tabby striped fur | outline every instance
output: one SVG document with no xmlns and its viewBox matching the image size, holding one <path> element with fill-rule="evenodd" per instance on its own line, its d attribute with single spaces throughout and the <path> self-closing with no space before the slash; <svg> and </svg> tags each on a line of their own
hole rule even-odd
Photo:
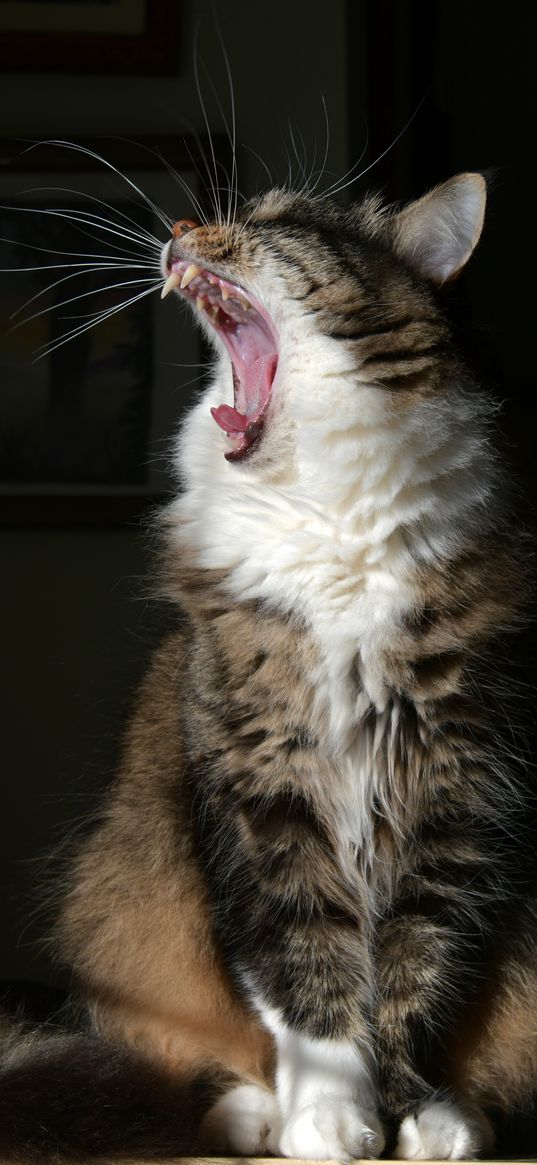
<svg viewBox="0 0 537 1165">
<path fill-rule="evenodd" d="M 531 782 L 513 751 L 510 704 L 501 689 L 507 634 L 516 628 L 527 590 L 524 546 L 513 525 L 490 435 L 494 407 L 473 383 L 458 359 L 436 286 L 457 274 L 479 237 L 484 203 L 483 179 L 467 174 L 396 214 L 372 198 L 351 209 L 276 191 L 244 208 L 232 224 L 209 223 L 173 240 L 164 257 L 189 260 L 244 288 L 264 305 L 278 334 L 278 367 L 263 437 L 243 464 L 224 459 L 227 441 L 209 415 L 231 391 L 229 360 L 219 339 L 213 380 L 183 426 L 176 455 L 185 490 L 163 515 L 166 593 L 185 615 L 185 626 L 162 645 L 145 684 L 103 823 L 78 857 L 60 928 L 62 949 L 84 987 L 98 1032 L 134 1045 L 175 1079 L 224 1071 L 228 1083 L 202 1126 L 208 1145 L 238 1152 L 345 1158 L 378 1155 L 391 1134 L 393 1153 L 403 1158 L 472 1156 L 492 1143 L 485 1112 L 526 1105 L 537 1084 L 537 1042 L 521 1036 L 520 1014 L 537 1003 L 537 955 L 531 896 L 535 882 Z"/>
</svg>

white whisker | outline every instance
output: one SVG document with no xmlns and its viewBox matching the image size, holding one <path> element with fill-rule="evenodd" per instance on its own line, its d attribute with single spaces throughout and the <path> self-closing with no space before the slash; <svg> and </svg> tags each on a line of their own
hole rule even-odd
<svg viewBox="0 0 537 1165">
<path fill-rule="evenodd" d="M 288 130 L 293 150 L 303 181 L 303 189 L 305 189 L 305 184 L 307 180 L 305 168 L 303 163 L 299 155 L 295 139 L 291 120 L 289 118 L 288 123 Z"/>
<path fill-rule="evenodd" d="M 330 131 L 327 107 L 324 94 L 321 94 L 321 98 L 324 112 L 325 122 L 325 149 L 322 164 L 319 170 L 316 181 L 311 187 L 309 193 L 311 197 L 313 195 L 325 173 L 329 150 L 330 138 Z M 310 182 L 313 177 L 313 169 L 310 178 Z"/>
<path fill-rule="evenodd" d="M 32 193 L 51 192 L 63 194 L 70 194 L 78 198 L 86 199 L 91 202 L 104 207 L 118 217 L 125 220 L 131 226 L 127 228 L 137 240 L 146 241 L 157 247 L 161 247 L 161 241 L 143 226 L 120 210 L 118 206 L 81 191 L 66 187 L 48 186 L 46 187 L 35 187 L 19 193 Z M 93 212 L 76 207 L 77 212 L 84 214 L 92 214 Z M 139 207 L 147 214 L 146 207 Z M 114 220 L 103 219 L 103 221 L 113 222 Z M 121 222 L 114 224 L 121 227 Z"/>
<path fill-rule="evenodd" d="M 203 209 L 201 202 L 194 193 L 184 177 L 161 155 L 159 151 L 155 151 L 156 156 L 159 157 L 169 174 L 181 187 L 191 201 L 193 207 L 197 215 L 202 222 L 208 225 L 208 219 Z"/>
<path fill-rule="evenodd" d="M 11 314 L 9 318 L 12 319 L 23 311 L 40 297 L 50 292 L 63 283 L 71 279 L 84 275 L 101 271 L 118 269 L 119 271 L 142 269 L 154 269 L 152 265 L 147 264 L 141 265 L 133 265 L 123 266 L 99 264 L 94 266 L 85 265 L 83 269 L 71 272 L 43 288 L 40 289 L 24 303 Z M 24 268 L 22 269 L 15 269 L 20 271 L 45 270 L 47 268 Z"/>
<path fill-rule="evenodd" d="M 102 220 L 94 216 L 90 216 L 90 212 L 79 212 L 75 215 L 71 209 L 64 207 L 55 209 L 51 208 L 12 206 L 4 206 L 0 209 L 15 211 L 19 213 L 27 213 L 45 215 L 65 219 L 72 223 L 80 223 L 85 226 L 94 226 L 103 231 L 121 238 L 125 241 L 126 236 L 124 230 L 115 230 L 112 224 L 107 225 L 108 220 Z M 140 244 L 140 240 L 130 239 L 153 253 L 157 251 L 156 246 L 145 241 Z M 106 239 L 107 245 L 113 247 L 115 246 Z M 131 255 L 135 253 L 126 251 L 125 255 Z M 90 235 L 89 237 L 98 239 L 98 236 Z"/>
<path fill-rule="evenodd" d="M 75 337 L 89 330 L 118 312 L 157 290 L 162 285 L 162 281 L 160 280 L 151 287 L 144 290 L 137 295 L 131 297 L 115 307 L 102 312 L 100 316 L 90 322 L 73 329 L 66 335 L 58 341 L 51 345 L 43 345 L 37 349 L 37 354 L 33 362 L 35 363 L 39 360 L 49 355 L 63 345 Z"/>
<path fill-rule="evenodd" d="M 260 154 L 255 151 L 255 150 L 244 143 L 241 143 L 241 147 L 246 150 L 256 158 L 260 163 L 263 167 L 267 175 L 269 182 L 270 187 L 274 186 L 274 181 L 270 170 L 268 166 Z"/>
<path fill-rule="evenodd" d="M 80 257 L 81 259 L 109 261 L 113 259 L 119 263 L 121 261 L 130 262 L 133 256 L 129 253 L 124 256 L 109 253 L 101 254 L 94 252 L 63 251 L 55 248 L 43 247 L 33 243 L 27 243 L 20 240 L 15 240 L 11 237 L 0 237 L 0 242 L 6 242 L 19 248 L 31 249 L 41 253 L 57 255 L 63 255 L 70 258 Z M 16 269 L 10 268 L 4 270 L 31 270 L 31 268 L 24 268 Z M 8 208 L 18 211 L 20 207 Z"/>
<path fill-rule="evenodd" d="M 147 283 L 154 283 L 154 277 L 146 277 L 113 283 L 101 287 L 93 288 L 54 304 L 54 310 L 85 298 L 103 293 L 109 290 Z M 9 329 L 8 334 L 10 334 L 14 331 L 35 319 L 40 317 L 50 312 L 50 304 L 46 307 L 26 317 Z"/>
<path fill-rule="evenodd" d="M 358 160 L 343 176 L 340 180 L 329 187 L 316 197 L 319 201 L 329 196 L 333 197 L 353 183 L 363 177 L 381 161 L 395 146 L 413 122 L 425 100 L 426 94 L 421 100 L 412 114 L 398 134 L 383 152 L 379 155 L 363 170 L 351 177 L 349 177 L 360 163 L 368 144 L 368 139 L 366 139 L 366 144 Z M 348 177 L 348 182 L 343 180 Z"/>
<path fill-rule="evenodd" d="M 215 211 L 215 216 L 218 222 L 222 224 L 222 211 L 220 199 L 218 191 L 215 186 L 218 184 L 218 170 L 211 131 L 208 117 L 201 89 L 198 65 L 198 53 L 199 21 L 194 36 L 194 72 L 196 88 L 199 102 L 206 128 L 208 139 L 214 174 L 214 184 L 213 182 L 209 166 L 207 163 L 207 171 L 209 180 L 213 194 L 213 203 Z"/>
<path fill-rule="evenodd" d="M 160 209 L 135 183 L 120 171 L 109 161 L 89 148 L 68 141 L 57 139 L 50 139 L 46 141 L 34 143 L 23 152 L 28 152 L 33 149 L 38 145 L 52 145 L 78 152 L 92 158 L 116 174 L 133 189 L 152 210 L 154 214 L 158 217 L 165 227 L 170 230 L 173 224 L 171 219 L 163 213 Z"/>
</svg>

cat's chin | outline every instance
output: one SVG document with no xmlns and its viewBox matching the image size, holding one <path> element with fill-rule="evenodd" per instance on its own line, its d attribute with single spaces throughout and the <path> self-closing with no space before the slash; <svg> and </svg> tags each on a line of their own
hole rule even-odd
<svg viewBox="0 0 537 1165">
<path fill-rule="evenodd" d="M 278 364 L 278 346 L 275 327 L 266 310 L 255 297 L 241 287 L 228 281 L 215 273 L 188 260 L 172 260 L 167 269 L 168 275 L 161 295 L 166 295 L 172 290 L 177 290 L 194 305 L 200 322 L 216 333 L 229 353 L 233 368 L 234 406 L 225 403 L 210 409 L 214 420 L 227 434 L 231 445 L 224 454 L 227 460 L 235 462 L 249 458 L 264 432 L 267 411 Z"/>
</svg>

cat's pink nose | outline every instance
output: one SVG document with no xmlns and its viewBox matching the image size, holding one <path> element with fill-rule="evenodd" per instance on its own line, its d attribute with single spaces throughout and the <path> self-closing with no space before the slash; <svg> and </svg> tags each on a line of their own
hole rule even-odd
<svg viewBox="0 0 537 1165">
<path fill-rule="evenodd" d="M 199 226 L 199 223 L 191 219 L 182 219 L 175 223 L 172 228 L 172 234 L 174 238 L 179 238 L 183 235 Z"/>
</svg>

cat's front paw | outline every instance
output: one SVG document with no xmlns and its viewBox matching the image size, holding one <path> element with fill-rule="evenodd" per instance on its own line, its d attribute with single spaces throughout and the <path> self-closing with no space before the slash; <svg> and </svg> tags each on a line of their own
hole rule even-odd
<svg viewBox="0 0 537 1165">
<path fill-rule="evenodd" d="M 492 1129 L 484 1114 L 465 1109 L 449 1101 L 436 1101 L 424 1106 L 416 1116 L 408 1116 L 402 1121 L 394 1154 L 396 1158 L 410 1160 L 463 1160 L 473 1159 L 482 1151 L 492 1148 L 494 1140 Z"/>
<path fill-rule="evenodd" d="M 294 1113 L 285 1123 L 279 1143 L 280 1154 L 292 1158 L 331 1159 L 343 1162 L 356 1158 L 368 1159 L 378 1157 L 384 1148 L 383 1130 L 375 1113 L 362 1111 L 348 1099 L 323 1097 Z"/>
<path fill-rule="evenodd" d="M 279 1108 L 275 1095 L 267 1089 L 254 1085 L 238 1085 L 219 1099 L 206 1114 L 200 1130 L 204 1143 L 208 1150 L 221 1152 L 230 1151 L 246 1156 L 278 1155 L 281 1124 Z"/>
</svg>

